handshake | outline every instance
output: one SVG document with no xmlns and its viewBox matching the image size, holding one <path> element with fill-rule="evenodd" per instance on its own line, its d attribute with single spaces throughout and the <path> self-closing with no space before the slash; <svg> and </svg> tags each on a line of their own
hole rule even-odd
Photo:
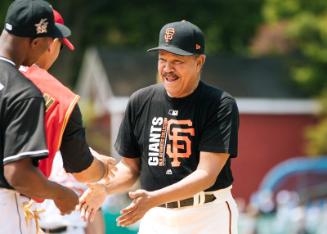
<svg viewBox="0 0 327 234">
<path fill-rule="evenodd" d="M 72 173 L 73 177 L 79 182 L 83 183 L 89 186 L 95 186 L 96 183 L 106 185 L 108 184 L 117 169 L 116 166 L 116 160 L 113 158 L 108 156 L 102 155 L 90 148 L 90 150 L 94 158 L 92 164 L 87 168 L 81 172 L 77 173 Z M 59 186 L 62 188 L 54 200 L 54 202 L 57 207 L 62 215 L 69 214 L 75 209 L 80 207 L 78 193 L 80 196 L 82 192 L 80 188 L 75 190 L 71 185 L 71 176 L 68 174 L 63 172 L 63 173 L 57 172 L 62 177 L 62 174 L 64 174 L 64 179 L 59 177 L 59 181 L 63 182 L 65 186 Z M 99 197 L 99 202 L 101 199 L 103 203 L 104 198 Z M 64 170 L 61 167 L 60 170 Z M 58 178 L 53 178 L 56 180 Z M 67 181 L 67 183 L 64 182 Z"/>
<path fill-rule="evenodd" d="M 79 198 L 74 191 L 67 189 L 73 193 L 60 199 L 59 203 L 65 203 L 68 207 L 68 212 L 63 211 L 55 200 L 55 203 L 61 212 L 61 214 L 67 214 L 74 210 L 75 208 L 80 211 L 81 217 L 84 221 L 92 222 L 93 221 L 98 210 L 101 207 L 105 200 L 107 195 L 127 191 L 135 182 L 139 175 L 139 162 L 136 160 L 123 158 L 120 162 L 116 164 L 116 160 L 110 157 L 102 155 L 91 149 L 91 152 L 98 163 L 98 166 L 93 168 L 83 175 L 78 175 L 73 174 L 77 180 L 83 182 L 88 186 L 87 190 L 83 192 Z M 131 202 L 127 207 L 121 210 L 121 216 L 117 218 L 117 226 L 127 226 L 136 222 L 142 218 L 147 211 L 153 207 L 160 205 L 157 198 L 155 191 L 137 190 L 133 192 L 129 192 L 129 195 Z M 96 179 L 89 180 L 91 174 L 97 175 Z M 99 176 L 99 171 L 104 172 Z"/>
<path fill-rule="evenodd" d="M 85 221 L 93 221 L 96 213 L 103 203 L 107 195 L 107 187 L 112 179 L 115 175 L 115 171 L 117 171 L 116 160 L 110 157 L 102 155 L 90 148 L 92 154 L 96 158 L 104 163 L 106 169 L 104 175 L 100 180 L 95 183 L 87 183 L 88 188 L 79 199 L 79 203 L 76 208 L 81 211 L 81 218 Z"/>
</svg>

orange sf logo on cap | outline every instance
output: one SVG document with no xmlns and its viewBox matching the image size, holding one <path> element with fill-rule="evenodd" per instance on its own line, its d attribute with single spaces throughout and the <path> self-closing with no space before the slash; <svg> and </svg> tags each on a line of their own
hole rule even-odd
<svg viewBox="0 0 327 234">
<path fill-rule="evenodd" d="M 167 43 L 172 40 L 175 33 L 175 29 L 173 28 L 167 28 L 165 32 L 164 39 L 165 37 L 165 42 Z"/>
</svg>

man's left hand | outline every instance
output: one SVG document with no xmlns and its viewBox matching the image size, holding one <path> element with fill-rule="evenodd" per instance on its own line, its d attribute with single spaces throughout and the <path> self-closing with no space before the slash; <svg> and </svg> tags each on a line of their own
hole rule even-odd
<svg viewBox="0 0 327 234">
<path fill-rule="evenodd" d="M 127 226 L 133 224 L 142 218 L 148 210 L 156 206 L 155 200 L 152 192 L 147 191 L 143 190 L 137 190 L 134 192 L 129 192 L 129 197 L 133 200 L 129 206 L 121 210 L 121 214 L 117 219 L 117 225 L 120 226 Z"/>
</svg>

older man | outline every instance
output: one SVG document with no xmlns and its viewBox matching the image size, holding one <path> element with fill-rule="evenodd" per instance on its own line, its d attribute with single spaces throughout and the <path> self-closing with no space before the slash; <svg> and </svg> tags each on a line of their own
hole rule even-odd
<svg viewBox="0 0 327 234">
<path fill-rule="evenodd" d="M 218 234 L 224 234 L 237 233 L 237 220 L 238 214 L 236 205 L 231 193 L 231 187 L 233 180 L 231 169 L 231 160 L 237 156 L 237 140 L 239 120 L 238 108 L 233 97 L 223 90 L 211 86 L 200 80 L 201 71 L 206 59 L 204 52 L 205 44 L 203 33 L 198 27 L 191 23 L 183 20 L 178 22 L 168 23 L 161 30 L 159 36 L 159 46 L 148 51 L 158 51 L 158 73 L 162 82 L 142 89 L 133 94 L 130 99 L 119 132 L 115 146 L 122 158 L 118 166 L 118 172 L 115 179 L 108 184 L 95 186 L 83 195 L 81 207 L 89 218 L 89 210 L 97 208 L 99 201 L 93 196 L 102 197 L 105 191 L 111 193 L 127 190 L 139 177 L 142 189 L 128 193 L 133 202 L 126 208 L 121 211 L 122 215 L 117 219 L 118 225 L 125 226 L 132 224 L 141 219 L 139 234 L 146 234 Z"/>
</svg>

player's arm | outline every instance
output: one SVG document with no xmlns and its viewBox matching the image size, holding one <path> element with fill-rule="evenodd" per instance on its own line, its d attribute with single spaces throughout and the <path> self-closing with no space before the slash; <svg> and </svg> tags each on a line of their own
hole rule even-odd
<svg viewBox="0 0 327 234">
<path fill-rule="evenodd" d="M 91 183 L 96 182 L 102 179 L 105 180 L 109 180 L 109 177 L 114 175 L 114 171 L 116 171 L 116 160 L 113 158 L 105 155 L 101 155 L 94 151 L 92 153 L 93 157 L 94 157 L 92 162 L 91 165 L 84 170 L 80 172 L 76 173 L 72 173 L 72 174 L 78 181 L 86 183 Z"/>
<path fill-rule="evenodd" d="M 144 215 L 150 208 L 155 207 L 168 202 L 185 199 L 212 186 L 215 182 L 218 175 L 229 158 L 229 154 L 225 153 L 200 152 L 200 161 L 196 170 L 185 178 L 176 183 L 158 190 L 149 192 L 144 190 L 138 190 L 134 192 L 130 192 L 129 197 L 134 200 L 129 206 L 121 211 L 122 215 L 118 219 L 118 225 L 126 226 L 134 223 L 144 216 Z"/>
<path fill-rule="evenodd" d="M 67 125 L 65 129 L 60 149 L 62 156 L 63 160 L 63 164 L 66 171 L 72 174 L 78 181 L 86 183 L 95 182 L 101 179 L 110 175 L 115 168 L 115 160 L 109 156 L 100 155 L 95 152 L 92 154 L 86 141 L 85 132 L 83 125 L 81 113 L 78 105 L 76 105 L 70 117 Z"/>
<path fill-rule="evenodd" d="M 140 158 L 132 158 L 122 157 L 121 161 L 116 165 L 117 169 L 113 178 L 107 183 L 102 183 L 90 184 L 88 191 L 84 193 L 80 200 L 80 203 L 84 203 L 87 202 L 89 207 L 92 207 L 97 210 L 102 203 L 104 199 L 99 199 L 99 197 L 103 197 L 110 194 L 126 192 L 130 188 L 134 185 L 139 176 L 140 164 Z M 98 204 L 100 203 L 100 205 L 93 204 L 92 205 L 93 201 Z"/>
<path fill-rule="evenodd" d="M 28 157 L 23 159 L 15 161 L 9 163 L 4 165 L 4 174 L 7 181 L 17 192 L 26 196 L 41 199 L 52 199 L 60 210 L 62 214 L 66 214 L 71 212 L 75 207 L 78 201 L 78 196 L 71 190 L 57 183 L 51 181 L 46 178 L 33 164 L 31 158 Z"/>
<path fill-rule="evenodd" d="M 107 194 L 109 194 L 125 192 L 134 185 L 139 176 L 140 164 L 140 159 L 138 158 L 132 158 L 122 157 L 121 161 L 117 164 L 117 170 L 115 173 L 115 177 L 106 184 L 106 190 Z"/>
</svg>

